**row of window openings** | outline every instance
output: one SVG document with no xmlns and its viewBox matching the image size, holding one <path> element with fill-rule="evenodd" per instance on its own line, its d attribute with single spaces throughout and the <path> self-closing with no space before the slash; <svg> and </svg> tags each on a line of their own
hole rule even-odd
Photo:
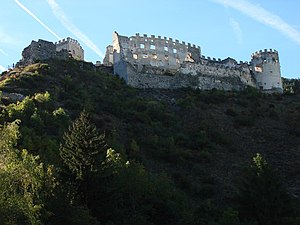
<svg viewBox="0 0 300 225">
<path fill-rule="evenodd" d="M 170 42 L 167 40 L 164 42 L 167 44 Z M 152 39 L 150 39 L 150 42 L 154 42 L 154 40 Z M 148 42 L 148 39 L 144 39 L 145 42 Z M 130 42 L 131 41 L 134 39 L 130 38 Z M 173 42 L 173 45 L 175 45 L 175 42 Z"/>
<path fill-rule="evenodd" d="M 264 63 L 268 62 L 274 62 L 278 63 L 278 60 L 273 57 L 272 60 L 272 61 L 269 59 L 268 60 L 264 58 L 263 61 Z"/>
<path fill-rule="evenodd" d="M 138 55 L 137 54 L 133 54 L 133 58 L 136 59 L 138 59 Z M 143 56 L 141 57 L 145 58 L 149 58 L 148 54 L 143 54 Z M 157 59 L 158 58 L 156 54 L 153 54 L 152 57 L 153 59 Z M 169 58 L 169 56 L 167 55 L 165 55 L 165 60 L 168 60 Z M 176 62 L 179 63 L 180 62 L 179 59 L 176 59 Z"/>
<path fill-rule="evenodd" d="M 150 49 L 153 50 L 157 49 L 156 48 L 155 45 L 150 45 Z M 145 44 L 140 44 L 140 48 L 143 49 L 145 48 Z M 168 51 L 169 50 L 167 46 L 165 46 L 164 49 L 166 51 Z M 177 53 L 177 49 L 173 49 L 173 53 Z"/>
</svg>

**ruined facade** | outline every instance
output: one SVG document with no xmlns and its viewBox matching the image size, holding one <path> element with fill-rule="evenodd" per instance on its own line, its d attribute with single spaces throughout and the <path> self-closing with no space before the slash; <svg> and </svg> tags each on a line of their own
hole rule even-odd
<svg viewBox="0 0 300 225">
<path fill-rule="evenodd" d="M 67 50 L 70 55 L 75 59 L 80 60 L 84 60 L 84 51 L 82 47 L 80 45 L 78 41 L 73 39 L 69 37 L 66 39 L 60 40 L 60 41 L 55 43 L 56 47 L 56 51 L 58 52 L 64 49 Z"/>
<path fill-rule="evenodd" d="M 210 90 L 214 88 L 225 90 L 242 90 L 247 86 L 251 86 L 269 92 L 282 92 L 282 86 L 278 53 L 277 51 L 271 49 L 257 52 L 253 54 L 250 63 L 246 62 L 237 62 L 236 60 L 229 58 L 223 60 L 202 56 L 200 47 L 164 37 L 151 35 L 150 38 L 146 35 L 141 36 L 137 34 L 131 37 L 122 36 L 115 32 L 113 34 L 113 45 L 107 47 L 107 51 L 103 63 L 107 65 L 113 65 L 115 74 L 123 78 L 128 85 L 139 88 L 171 88 L 190 87 L 205 90 Z"/>
<path fill-rule="evenodd" d="M 67 38 L 55 43 L 39 39 L 38 41 L 32 41 L 31 44 L 22 51 L 22 59 L 18 62 L 16 66 L 24 66 L 32 64 L 36 62 L 37 61 L 42 61 L 46 59 L 52 58 L 63 59 L 68 59 L 70 56 L 76 59 L 80 60 L 84 60 L 84 52 L 79 43 L 71 38 Z"/>
</svg>

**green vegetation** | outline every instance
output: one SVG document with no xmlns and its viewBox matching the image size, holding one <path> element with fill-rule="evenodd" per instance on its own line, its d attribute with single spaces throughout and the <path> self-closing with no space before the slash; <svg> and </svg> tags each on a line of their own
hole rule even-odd
<svg viewBox="0 0 300 225">
<path fill-rule="evenodd" d="M 300 81 L 299 77 L 298 79 L 291 79 L 283 78 L 283 85 L 284 93 L 289 94 L 299 94 L 300 92 Z"/>
<path fill-rule="evenodd" d="M 106 152 L 106 148 L 104 136 L 97 133 L 96 126 L 90 123 L 88 112 L 82 111 L 78 119 L 75 120 L 72 125 L 64 136 L 64 142 L 60 148 L 60 155 L 66 165 L 69 169 L 76 177 L 76 179 L 83 180 L 87 177 L 89 173 L 97 171 L 100 165 L 98 165 L 101 160 L 100 152 L 104 153 Z"/>
<path fill-rule="evenodd" d="M 17 69 L 0 82 L 0 224 L 46 224 L 138 225 L 182 224 L 199 225 L 252 225 L 285 224 L 296 225 L 299 221 L 299 199 L 291 197 L 300 193 L 298 180 L 300 109 L 298 94 L 279 96 L 264 95 L 251 87 L 240 93 L 232 93 L 215 90 L 207 92 L 189 89 L 169 90 L 136 90 L 125 85 L 123 81 L 109 74 L 98 71 L 90 64 L 73 60 L 65 61 L 51 60 L 44 63 L 33 64 L 23 69 Z M 3 93 L 18 93 L 24 95 L 24 99 L 19 101 L 4 96 Z M 253 157 L 253 162 L 248 166 L 250 160 L 256 152 L 261 153 Z"/>
<path fill-rule="evenodd" d="M 253 159 L 252 165 L 244 173 L 240 182 L 239 187 L 238 197 L 237 197 L 240 210 L 242 216 L 249 219 L 265 225 L 285 224 L 285 219 L 293 214 L 293 205 L 290 197 L 288 193 L 280 179 L 270 167 L 260 154 L 257 154 Z"/>
<path fill-rule="evenodd" d="M 19 136 L 19 130 L 18 121 L 14 121 L 14 122 L 7 124 L 0 128 L 0 146 L 1 152 L 0 159 L 0 218 L 2 224 L 40 224 L 42 216 L 46 213 L 44 208 L 46 199 L 51 196 L 56 185 L 56 179 L 54 175 L 54 168 L 51 166 L 46 166 L 40 162 L 39 157 L 29 154 L 27 150 L 20 151 L 16 149 L 17 140 Z"/>
</svg>

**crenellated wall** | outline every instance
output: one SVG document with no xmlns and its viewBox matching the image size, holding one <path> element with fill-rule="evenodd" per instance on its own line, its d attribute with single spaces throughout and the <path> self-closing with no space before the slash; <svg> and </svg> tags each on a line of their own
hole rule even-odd
<svg viewBox="0 0 300 225">
<path fill-rule="evenodd" d="M 237 61 L 229 57 L 223 60 L 219 58 L 207 57 L 201 54 L 201 47 L 165 37 L 150 35 L 152 36 L 136 34 L 135 36 L 127 37 L 114 32 L 113 35 L 113 43 L 107 47 L 105 57 L 103 61 L 104 66 L 113 66 L 114 73 L 124 79 L 128 85 L 139 88 L 170 88 L 191 87 L 205 90 L 214 89 L 212 88 L 227 90 L 243 90 L 246 86 L 251 86 L 267 92 L 277 92 L 282 93 L 282 86 L 279 57 L 277 50 L 261 50 L 252 54 L 250 62 Z M 21 59 L 16 66 L 26 66 L 40 60 L 51 58 L 67 59 L 71 55 L 74 59 L 84 60 L 84 52 L 78 41 L 68 38 L 55 43 L 42 40 L 32 41 L 30 45 L 23 50 Z"/>
<path fill-rule="evenodd" d="M 83 49 L 77 40 L 73 39 L 69 37 L 66 39 L 60 40 L 59 42 L 55 42 L 56 47 L 56 51 L 58 52 L 64 49 L 68 51 L 71 56 L 75 59 L 80 60 L 84 60 L 84 51 Z"/>
<path fill-rule="evenodd" d="M 164 37 L 151 35 L 151 36 L 137 34 L 130 37 L 122 36 L 115 32 L 113 34 L 113 45 L 108 47 L 106 60 L 114 65 L 114 73 L 122 77 L 130 86 L 141 88 L 168 88 L 191 87 L 207 90 L 215 88 L 226 90 L 242 90 L 247 86 L 251 86 L 265 91 L 276 92 L 282 92 L 282 86 L 280 72 L 280 66 L 277 52 L 272 50 L 268 51 L 260 51 L 253 54 L 250 63 L 241 61 L 239 62 L 229 57 L 224 60 L 202 56 L 200 47 Z M 262 73 L 257 71 L 258 65 L 262 69 Z"/>
<path fill-rule="evenodd" d="M 84 58 L 84 52 L 80 45 L 76 40 L 69 38 L 67 38 L 55 43 L 39 39 L 38 41 L 32 41 L 30 45 L 25 48 L 22 52 L 22 59 L 15 65 L 18 66 L 26 66 L 34 63 L 37 61 L 41 61 L 52 58 L 63 59 L 68 59 L 70 55 L 74 58 L 79 60 L 83 60 Z"/>
<path fill-rule="evenodd" d="M 281 90 L 282 92 L 282 87 L 281 72 L 278 52 L 276 50 L 270 49 L 271 50 L 264 49 L 264 51 L 261 50 L 252 54 L 251 66 L 252 68 L 253 74 L 257 82 L 257 87 L 262 90 L 270 90 L 274 89 Z"/>
<path fill-rule="evenodd" d="M 141 37 L 138 33 L 134 36 L 128 37 L 119 35 L 118 33 L 114 32 L 113 35 L 113 48 L 116 52 L 121 54 L 120 56 L 126 60 L 134 65 L 138 71 L 142 71 L 144 65 L 148 65 L 156 67 L 167 70 L 176 70 L 180 68 L 180 64 L 185 61 L 198 62 L 200 61 L 201 51 L 199 46 L 191 45 L 190 43 L 180 42 L 171 38 L 169 38 L 158 36 L 157 37 L 153 35 L 149 36 L 145 34 Z"/>
</svg>

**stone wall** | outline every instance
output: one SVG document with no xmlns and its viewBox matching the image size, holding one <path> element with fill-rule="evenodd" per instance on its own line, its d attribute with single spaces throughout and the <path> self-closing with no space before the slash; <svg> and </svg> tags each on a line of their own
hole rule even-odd
<svg viewBox="0 0 300 225">
<path fill-rule="evenodd" d="M 67 50 L 70 55 L 75 59 L 80 60 L 84 60 L 84 51 L 82 47 L 80 45 L 78 41 L 73 39 L 69 37 L 66 39 L 60 40 L 60 41 L 55 43 L 56 47 L 56 51 L 59 52 L 64 49 Z"/>
<path fill-rule="evenodd" d="M 103 60 L 103 64 L 106 66 L 112 66 L 113 64 L 113 47 L 114 46 L 110 45 L 106 47 L 106 52 L 105 56 Z"/>
<path fill-rule="evenodd" d="M 113 56 L 114 73 L 124 79 L 126 83 L 134 87 L 141 88 L 170 88 L 191 87 L 206 90 L 215 88 L 225 90 L 243 90 L 246 86 L 250 86 L 270 92 L 282 92 L 282 87 L 278 54 L 276 51 L 260 51 L 252 55 L 252 59 L 250 63 L 241 61 L 238 63 L 235 59 L 229 58 L 223 60 L 202 56 L 200 48 L 190 44 L 181 43 L 177 40 L 158 37 L 137 34 L 130 37 L 122 36 L 115 32 L 113 34 L 113 45 L 107 48 L 107 61 L 109 61 L 108 56 Z"/>
<path fill-rule="evenodd" d="M 16 64 L 17 68 L 19 66 L 26 66 L 34 63 L 38 61 L 42 61 L 50 58 L 63 59 L 65 60 L 69 58 L 70 54 L 73 58 L 81 60 L 85 59 L 84 58 L 84 52 L 79 43 L 71 38 L 67 38 L 66 40 L 64 39 L 61 41 L 55 44 L 51 42 L 39 39 L 37 42 L 33 40 L 30 45 L 25 48 L 22 52 L 22 59 Z"/>
<path fill-rule="evenodd" d="M 214 60 L 202 58 L 199 63 L 195 63 L 187 62 L 182 64 L 179 70 L 180 73 L 193 75 L 201 74 L 208 77 L 215 77 L 219 79 L 222 78 L 234 78 L 240 80 L 242 86 L 248 85 L 249 86 L 256 87 L 256 82 L 252 74 L 248 62 L 241 62 L 238 64 L 235 60 L 228 58 L 224 60 L 220 60 L 212 59 Z"/>
<path fill-rule="evenodd" d="M 255 52 L 252 56 L 251 64 L 253 73 L 255 78 L 256 79 L 258 88 L 262 90 L 273 90 L 271 89 L 283 90 L 282 85 L 281 74 L 278 51 L 274 50 L 270 49 L 270 50 L 265 49 L 264 51 Z"/>
<path fill-rule="evenodd" d="M 144 65 L 148 65 L 166 70 L 176 70 L 181 67 L 179 65 L 185 61 L 199 62 L 200 60 L 201 51 L 199 46 L 192 45 L 189 43 L 181 42 L 181 43 L 177 40 L 173 41 L 173 39 L 159 36 L 152 35 L 148 37 L 147 35 L 140 36 L 139 34 L 129 37 L 122 36 L 115 32 L 114 31 L 113 38 L 113 49 L 120 53 L 122 58 L 136 66 L 139 71 L 142 71 Z"/>
<path fill-rule="evenodd" d="M 51 58 L 58 58 L 56 57 L 63 58 L 67 58 L 68 56 L 67 52 L 60 54 L 58 57 L 56 50 L 56 46 L 51 42 L 39 39 L 36 43 L 36 41 L 32 41 L 30 45 L 23 50 L 22 55 L 22 59 L 18 62 L 16 66 L 24 66 L 32 64 L 39 60 L 43 60 Z"/>
<path fill-rule="evenodd" d="M 187 72 L 179 71 L 173 75 L 160 75 L 156 74 L 142 73 L 138 71 L 129 63 L 123 62 L 118 62 L 123 65 L 116 67 L 123 70 L 121 77 L 125 80 L 128 85 L 138 88 L 152 88 L 171 89 L 175 89 L 185 87 L 189 87 L 197 89 L 206 90 L 216 89 L 229 91 L 232 90 L 242 90 L 247 86 L 241 79 L 239 75 L 233 75 L 223 76 L 206 74 L 200 72 L 200 69 L 197 73 L 193 73 Z M 183 66 L 188 69 L 192 63 L 188 63 Z"/>
</svg>

